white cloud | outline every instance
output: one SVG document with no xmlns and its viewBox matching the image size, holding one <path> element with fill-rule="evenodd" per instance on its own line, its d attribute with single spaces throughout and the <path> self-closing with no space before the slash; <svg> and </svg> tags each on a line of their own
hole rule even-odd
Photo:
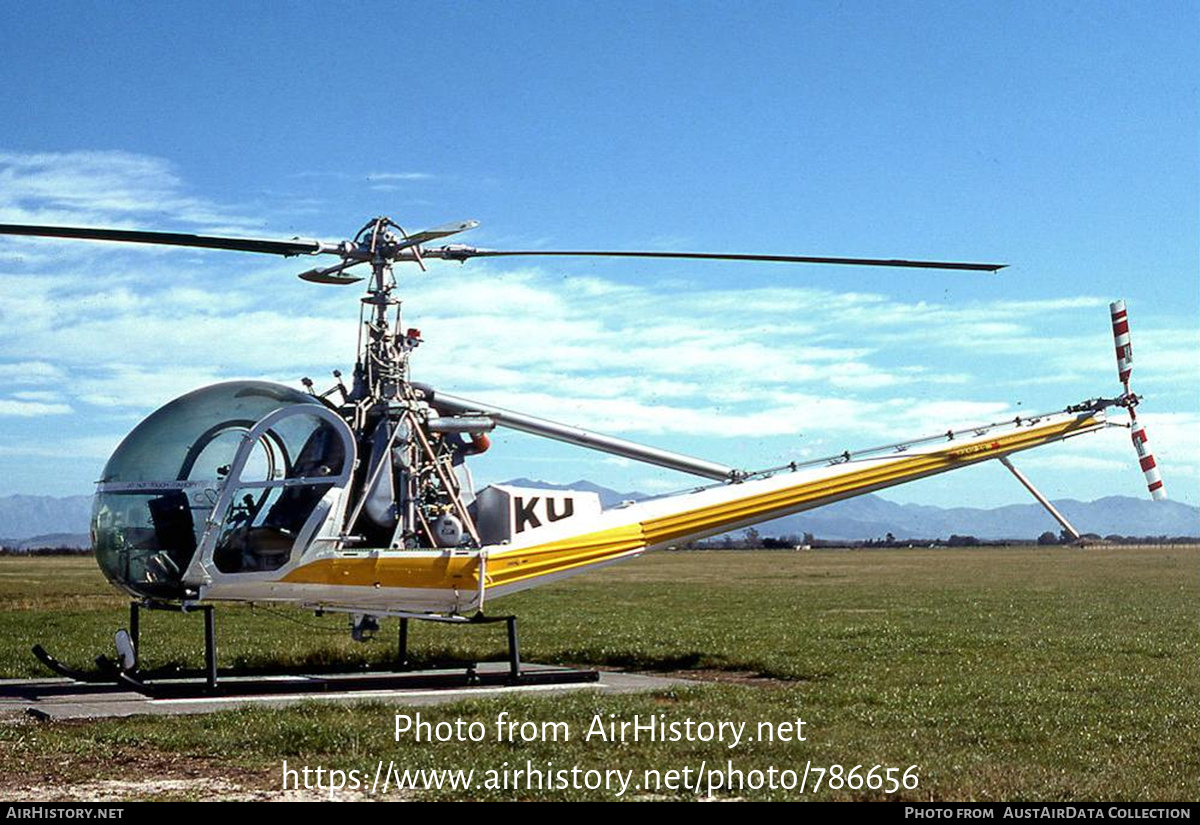
<svg viewBox="0 0 1200 825">
<path fill-rule="evenodd" d="M 183 184 L 170 163 L 160 158 L 117 151 L 78 151 L 39 154 L 0 153 L 0 216 L 5 222 L 129 226 L 133 220 L 160 220 L 167 214 L 173 223 L 195 224 L 209 229 L 244 230 L 255 223 L 207 200 L 183 194 Z"/>
<path fill-rule="evenodd" d="M 68 404 L 56 403 L 46 403 L 42 402 L 0 398 L 0 416 L 31 417 L 53 415 L 64 415 L 72 412 L 72 408 Z"/>
<path fill-rule="evenodd" d="M 52 390 L 26 390 L 12 393 L 12 398 L 21 401 L 48 402 L 55 402 L 61 400 L 62 396 L 60 392 Z"/>
<path fill-rule="evenodd" d="M 43 361 L 14 361 L 6 363 L 0 363 L 0 383 L 26 385 L 30 384 L 37 385 L 62 381 L 66 374 L 62 368 Z"/>
<path fill-rule="evenodd" d="M 107 460 L 115 450 L 124 435 L 112 434 L 62 438 L 43 441 L 16 443 L 0 443 L 0 456 L 54 459 L 64 459 L 76 461 L 92 460 L 94 462 Z"/>
<path fill-rule="evenodd" d="M 1045 455 L 1020 459 L 1020 463 L 1025 467 L 1069 471 L 1118 473 L 1128 471 L 1130 461 L 1123 462 L 1115 458 L 1101 457 L 1092 455 L 1060 454 L 1050 452 Z"/>
<path fill-rule="evenodd" d="M 367 180 L 376 181 L 420 181 L 429 180 L 435 177 L 431 174 L 422 172 L 372 172 L 367 175 Z"/>
<path fill-rule="evenodd" d="M 920 312 L 927 340 L 956 337 L 965 318 L 992 335 L 1004 322 L 988 322 L 988 305 L 947 309 L 921 305 L 901 307 L 879 295 L 827 293 L 811 289 L 692 290 L 685 298 L 595 278 L 562 280 L 535 268 L 502 271 L 486 265 L 473 270 L 438 266 L 426 277 L 404 280 L 410 323 L 421 326 L 427 343 L 416 353 L 414 377 L 452 391 L 597 428 L 639 433 L 729 437 L 824 429 L 886 438 L 914 426 L 920 433 L 1011 416 L 1014 408 L 1001 398 L 957 398 L 972 393 L 970 372 L 937 369 L 929 363 L 897 363 L 892 331 L 897 316 Z M 124 262 L 120 281 L 106 289 L 104 277 L 77 274 L 70 277 L 91 287 L 82 301 L 62 303 L 61 281 L 26 275 L 0 280 L 0 315 L 14 334 L 0 342 L 0 356 L 15 360 L 2 368 L 15 373 L 32 351 L 51 356 L 56 370 L 70 369 L 77 398 L 96 407 L 142 407 L 204 382 L 237 376 L 295 377 L 350 364 L 354 348 L 353 298 L 345 291 L 322 291 L 293 281 L 277 261 L 202 288 L 205 269 L 187 272 L 164 284 L 144 262 Z M 794 326 L 777 320 L 765 325 L 751 312 L 732 313 L 739 300 L 751 306 L 789 306 L 807 319 Z M 1090 298 L 1046 303 L 997 303 L 996 319 L 1096 302 Z M 934 361 L 927 342 L 907 342 L 908 353 Z"/>
<path fill-rule="evenodd" d="M 407 326 L 420 327 L 427 342 L 414 355 L 414 377 L 452 393 L 638 439 L 668 437 L 685 453 L 725 452 L 727 460 L 757 466 L 1010 418 L 1116 390 L 1105 298 L 1083 295 L 1034 300 L 980 300 L 957 304 L 899 300 L 887 294 L 800 287 L 720 287 L 684 278 L 616 281 L 590 275 L 588 268 L 566 259 L 552 268 L 474 261 L 465 266 L 435 260 L 427 273 L 399 272 Z M 358 290 L 323 289 L 293 278 L 311 262 L 120 246 L 24 239 L 0 243 L 0 413 L 23 426 L 47 415 L 88 429 L 114 428 L 199 385 L 242 376 L 291 382 L 306 374 L 318 381 L 334 366 L 350 372 L 357 334 Z M 175 168 L 160 159 L 122 153 L 81 152 L 37 155 L 0 154 L 0 220 L 159 227 L 162 214 L 199 229 L 259 227 L 259 221 L 190 193 Z M 1143 409 L 1159 458 L 1174 480 L 1200 474 L 1197 415 L 1175 411 L 1196 398 L 1197 333 L 1178 318 L 1138 318 L 1134 388 L 1152 396 Z M 1108 442 L 1086 448 L 1070 442 L 1032 459 L 1057 472 L 1103 472 L 1133 460 Z M 46 435 L 13 431 L 2 451 L 45 449 Z M 369 175 L 379 186 L 428 179 L 426 172 L 385 171 Z M 291 236 L 258 228 L 240 234 Z M 116 441 L 96 435 L 109 451 Z"/>
</svg>

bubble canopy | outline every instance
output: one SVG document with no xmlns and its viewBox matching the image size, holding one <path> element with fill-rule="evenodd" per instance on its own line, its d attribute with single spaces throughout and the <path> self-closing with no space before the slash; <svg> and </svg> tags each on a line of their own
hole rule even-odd
<svg viewBox="0 0 1200 825">
<path fill-rule="evenodd" d="M 282 385 L 257 381 L 238 381 L 214 385 L 188 393 L 152 413 L 123 440 L 105 467 L 92 508 L 92 541 L 98 564 L 111 582 L 140 597 L 176 599 L 192 596 L 182 577 L 198 551 L 211 547 L 218 571 L 237 574 L 277 569 L 287 563 L 305 525 L 309 523 L 327 491 L 345 482 L 355 449 L 348 427 L 313 396 Z"/>
</svg>

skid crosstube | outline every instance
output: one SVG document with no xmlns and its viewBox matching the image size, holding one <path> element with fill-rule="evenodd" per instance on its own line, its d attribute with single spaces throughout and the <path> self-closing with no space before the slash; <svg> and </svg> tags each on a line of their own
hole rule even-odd
<svg viewBox="0 0 1200 825">
<path fill-rule="evenodd" d="M 461 622 L 465 624 L 506 623 L 508 653 L 507 668 L 480 668 L 476 663 L 418 671 L 411 670 L 408 654 L 409 618 L 400 618 L 397 659 L 392 670 L 372 671 L 366 668 L 283 668 L 247 676 L 231 670 L 218 672 L 214 607 L 206 604 L 184 609 L 180 606 L 131 602 L 128 634 L 134 648 L 134 667 L 124 669 L 104 655 L 96 657 L 97 671 L 88 672 L 65 665 L 36 644 L 32 653 L 54 673 L 81 683 L 105 683 L 125 687 L 152 698 L 185 698 L 344 693 L 415 689 L 456 689 L 482 687 L 596 683 L 599 679 L 598 671 L 544 666 L 522 668 L 515 616 L 475 616 Z M 181 612 L 201 611 L 205 619 L 205 667 L 201 670 L 185 670 L 173 665 L 151 670 L 140 670 L 140 611 L 143 607 Z"/>
</svg>

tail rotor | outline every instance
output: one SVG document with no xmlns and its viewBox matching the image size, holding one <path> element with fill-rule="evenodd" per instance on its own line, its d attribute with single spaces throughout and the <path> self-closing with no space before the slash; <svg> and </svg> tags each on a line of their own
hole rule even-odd
<svg viewBox="0 0 1200 825">
<path fill-rule="evenodd" d="M 1152 499 L 1163 500 L 1167 498 L 1164 485 L 1155 458 L 1148 445 L 1145 425 L 1138 421 L 1136 408 L 1142 399 L 1130 391 L 1130 378 L 1132 371 L 1133 357 L 1126 306 L 1123 299 L 1110 303 L 1110 308 L 1115 346 L 1118 375 L 1123 387 L 1123 394 L 1117 402 L 1128 410 L 1131 426 L 1131 438 Z"/>
</svg>

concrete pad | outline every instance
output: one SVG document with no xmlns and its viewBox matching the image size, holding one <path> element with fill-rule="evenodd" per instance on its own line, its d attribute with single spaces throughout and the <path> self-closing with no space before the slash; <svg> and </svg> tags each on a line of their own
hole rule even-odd
<svg viewBox="0 0 1200 825">
<path fill-rule="evenodd" d="M 122 717 L 140 714 L 163 715 L 201 714 L 245 706 L 281 707 L 311 700 L 350 704 L 368 701 L 381 701 L 412 706 L 430 706 L 476 697 L 514 695 L 553 695 L 571 691 L 589 690 L 605 693 L 629 693 L 656 690 L 689 684 L 685 679 L 611 671 L 601 671 L 599 681 L 566 684 L 502 685 L 439 687 L 336 690 L 337 675 L 281 677 L 296 682 L 296 692 L 280 692 L 267 695 L 167 698 L 153 699 L 116 684 L 84 684 L 65 679 L 42 679 L 0 680 L 0 720 L 10 720 L 27 715 L 42 719 L 76 719 Z M 481 663 L 477 669 L 481 674 L 507 671 L 508 663 Z M 311 678 L 334 684 L 320 692 L 305 692 L 305 681 Z M 521 668 L 526 672 L 552 669 L 545 666 L 525 663 Z M 245 677 L 222 677 L 222 685 L 230 685 Z M 430 675 L 430 671 L 414 671 L 412 675 L 418 678 Z"/>
</svg>

